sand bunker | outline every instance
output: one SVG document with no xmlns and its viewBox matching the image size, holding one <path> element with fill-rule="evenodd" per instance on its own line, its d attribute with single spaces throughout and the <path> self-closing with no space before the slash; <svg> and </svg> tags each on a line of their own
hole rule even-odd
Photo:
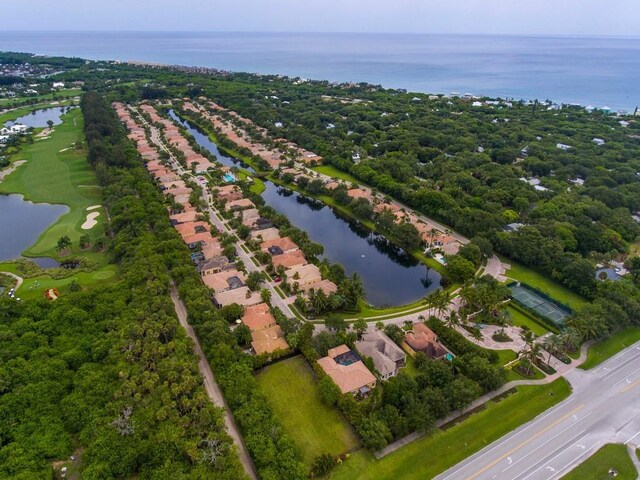
<svg viewBox="0 0 640 480">
<path fill-rule="evenodd" d="M 71 149 L 72 148 L 69 147 L 59 150 L 59 154 L 60 153 L 67 151 Z"/>
<path fill-rule="evenodd" d="M 84 223 L 80 227 L 84 230 L 88 230 L 94 227 L 97 223 L 96 218 L 101 214 L 98 212 L 93 212 L 88 214 L 86 219 Z"/>
<path fill-rule="evenodd" d="M 88 211 L 89 211 L 97 209 L 101 207 L 101 205 L 92 205 L 94 206 L 90 206 L 85 209 Z"/>
</svg>

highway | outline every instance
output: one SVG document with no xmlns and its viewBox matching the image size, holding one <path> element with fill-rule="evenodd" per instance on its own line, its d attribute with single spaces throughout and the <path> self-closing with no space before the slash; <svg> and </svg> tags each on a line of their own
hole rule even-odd
<svg viewBox="0 0 640 480">
<path fill-rule="evenodd" d="M 575 369 L 564 375 L 573 387 L 573 394 L 566 400 L 438 476 L 437 480 L 546 480 L 559 479 L 607 443 L 633 444 L 640 443 L 640 341 L 594 369 L 587 371 Z"/>
</svg>

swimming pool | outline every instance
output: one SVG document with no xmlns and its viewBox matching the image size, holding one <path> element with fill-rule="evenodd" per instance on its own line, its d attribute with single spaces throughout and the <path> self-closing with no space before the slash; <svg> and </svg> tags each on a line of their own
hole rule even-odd
<svg viewBox="0 0 640 480">
<path fill-rule="evenodd" d="M 223 180 L 228 183 L 234 182 L 236 181 L 236 177 L 233 174 L 229 173 L 225 173 L 223 176 Z"/>
</svg>

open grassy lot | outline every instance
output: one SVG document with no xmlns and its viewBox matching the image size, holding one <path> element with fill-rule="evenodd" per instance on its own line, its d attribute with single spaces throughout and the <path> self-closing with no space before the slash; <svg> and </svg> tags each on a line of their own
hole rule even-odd
<svg viewBox="0 0 640 480">
<path fill-rule="evenodd" d="M 331 165 L 323 165 L 321 166 L 313 167 L 312 170 L 316 171 L 322 174 L 329 176 L 346 181 L 352 183 L 363 184 L 354 177 L 348 173 L 342 171 Z"/>
<path fill-rule="evenodd" d="M 508 306 L 507 311 L 510 315 L 513 321 L 513 325 L 521 327 L 525 326 L 529 328 L 536 336 L 541 336 L 549 332 L 547 329 L 538 323 L 529 316 L 513 308 L 509 307 Z"/>
<path fill-rule="evenodd" d="M 606 339 L 602 340 L 595 344 L 589 347 L 587 354 L 587 358 L 583 364 L 579 368 L 587 370 L 596 366 L 624 349 L 640 340 L 640 327 L 633 327 L 618 332 Z"/>
<path fill-rule="evenodd" d="M 76 249 L 80 236 L 87 233 L 94 239 L 103 232 L 103 222 L 106 215 L 102 208 L 91 211 L 100 213 L 96 220 L 99 224 L 88 230 L 80 228 L 88 214 L 87 207 L 99 205 L 101 201 L 101 195 L 96 178 L 87 161 L 85 150 L 71 148 L 71 144 L 77 141 L 82 141 L 82 115 L 79 109 L 74 109 L 63 117 L 63 123 L 55 127 L 53 134 L 48 139 L 36 140 L 32 145 L 25 145 L 20 152 L 16 154 L 12 160 L 26 160 L 26 162 L 0 184 L 0 193 L 20 193 L 28 200 L 38 203 L 66 204 L 70 210 L 40 236 L 37 242 L 23 253 L 28 256 L 56 256 L 55 248 L 59 238 L 68 234 Z"/>
<path fill-rule="evenodd" d="M 512 267 L 506 272 L 506 276 L 511 279 L 523 282 L 535 288 L 548 295 L 554 299 L 570 307 L 575 310 L 579 309 L 587 303 L 584 298 L 543 275 L 519 264 L 509 259 L 500 258 Z"/>
<path fill-rule="evenodd" d="M 626 445 L 618 444 L 607 444 L 600 449 L 588 459 L 562 478 L 562 480 L 598 480 L 610 478 L 608 471 L 613 467 L 618 473 L 617 480 L 635 480 L 638 474 L 632 461 L 629 456 Z"/>
<path fill-rule="evenodd" d="M 266 368 L 257 375 L 260 388 L 268 398 L 276 414 L 290 436 L 302 450 L 305 463 L 310 466 L 316 456 L 326 453 L 336 456 L 342 453 L 358 448 L 358 440 L 352 429 L 335 409 L 327 406 L 320 401 L 318 388 L 312 370 L 302 355 L 276 363 Z"/>
<path fill-rule="evenodd" d="M 496 403 L 490 403 L 487 408 L 445 431 L 439 430 L 432 434 L 421 438 L 407 445 L 378 461 L 372 454 L 363 450 L 355 454 L 331 473 L 328 478 L 336 480 L 373 479 L 379 480 L 412 479 L 426 479 L 434 477 L 518 427 L 564 399 L 570 394 L 570 387 L 564 379 L 559 379 L 548 385 L 518 387 L 517 392 Z"/>
</svg>

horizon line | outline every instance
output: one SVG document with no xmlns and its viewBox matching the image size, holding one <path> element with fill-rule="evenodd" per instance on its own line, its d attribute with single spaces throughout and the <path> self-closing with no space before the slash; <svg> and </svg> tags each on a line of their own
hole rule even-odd
<svg viewBox="0 0 640 480">
<path fill-rule="evenodd" d="M 640 38 L 640 33 L 634 34 L 585 34 L 569 33 L 565 34 L 559 33 L 510 33 L 504 32 L 498 33 L 476 32 L 398 32 L 376 31 L 305 31 L 283 30 L 145 30 L 117 29 L 107 30 L 103 29 L 87 30 L 73 29 L 35 30 L 14 29 L 16 30 L 3 30 L 3 33 L 97 33 L 170 33 L 205 34 L 246 34 L 250 33 L 259 34 L 295 34 L 306 35 L 329 34 L 352 35 L 411 35 L 474 36 L 499 36 L 522 37 L 544 37 L 567 38 Z"/>
</svg>

